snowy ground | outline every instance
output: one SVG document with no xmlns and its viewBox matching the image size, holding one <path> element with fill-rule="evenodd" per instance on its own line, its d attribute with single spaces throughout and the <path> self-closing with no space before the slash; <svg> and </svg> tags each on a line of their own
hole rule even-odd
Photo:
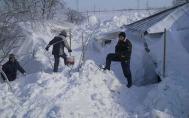
<svg viewBox="0 0 189 118">
<path fill-rule="evenodd" d="M 126 88 L 126 80 L 124 77 L 120 68 L 121 66 L 117 63 L 112 63 L 112 71 L 106 71 L 104 72 L 99 69 L 97 65 L 105 63 L 106 54 L 112 51 L 116 41 L 109 45 L 99 50 L 95 50 L 93 46 L 95 36 L 102 32 L 106 32 L 119 29 L 121 25 L 129 22 L 126 20 L 128 16 L 115 17 L 105 22 L 103 22 L 93 16 L 90 20 L 89 24 L 86 23 L 79 26 L 73 27 L 73 38 L 72 45 L 73 51 L 72 55 L 75 55 L 76 63 L 70 72 L 71 67 L 65 67 L 62 60 L 58 73 L 52 73 L 52 68 L 51 63 L 53 63 L 53 57 L 50 53 L 45 51 L 44 48 L 48 42 L 56 33 L 52 33 L 52 29 L 65 28 L 58 25 L 48 25 L 35 29 L 28 30 L 28 37 L 30 37 L 33 45 L 31 47 L 36 50 L 32 55 L 28 55 L 21 58 L 20 61 L 28 73 L 27 77 L 20 75 L 17 80 L 11 83 L 13 87 L 13 92 L 10 91 L 5 83 L 0 84 L 0 117 L 4 118 L 8 117 L 19 118 L 23 117 L 26 118 L 102 118 L 178 118 L 187 118 L 189 114 L 189 103 L 187 102 L 189 97 L 189 91 L 187 83 L 189 83 L 188 76 L 185 71 L 181 73 L 180 71 L 177 72 L 173 69 L 169 72 L 168 77 L 163 80 L 160 84 L 156 84 L 145 86 L 132 86 L 130 89 Z M 81 37 L 82 39 L 82 31 L 84 34 L 84 40 L 88 43 L 86 55 L 86 61 L 79 70 L 78 67 L 81 56 L 82 44 Z M 142 65 L 133 61 L 134 66 L 132 68 L 133 74 L 140 74 L 140 71 L 134 71 Z M 178 48 L 184 53 L 180 53 L 176 56 L 185 55 L 185 57 L 181 61 L 186 62 L 188 58 L 183 49 Z M 178 63 L 178 62 L 173 61 L 170 68 L 176 68 Z M 133 75 L 136 82 L 141 77 L 139 76 Z M 137 19 L 134 15 L 128 19 Z M 185 70 L 187 69 L 186 64 L 182 63 Z"/>
</svg>

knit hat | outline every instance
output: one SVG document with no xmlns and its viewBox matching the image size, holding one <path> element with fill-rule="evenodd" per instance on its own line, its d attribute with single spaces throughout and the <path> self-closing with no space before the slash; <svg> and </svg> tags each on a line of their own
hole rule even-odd
<svg viewBox="0 0 189 118">
<path fill-rule="evenodd" d="M 62 30 L 60 33 L 60 35 L 62 35 L 66 37 L 67 37 L 67 34 L 65 30 Z"/>
<path fill-rule="evenodd" d="M 125 32 L 121 32 L 120 31 L 119 36 L 123 36 L 125 38 L 126 37 L 126 33 Z"/>
<path fill-rule="evenodd" d="M 9 59 L 15 58 L 15 55 L 13 54 L 9 54 Z"/>
</svg>

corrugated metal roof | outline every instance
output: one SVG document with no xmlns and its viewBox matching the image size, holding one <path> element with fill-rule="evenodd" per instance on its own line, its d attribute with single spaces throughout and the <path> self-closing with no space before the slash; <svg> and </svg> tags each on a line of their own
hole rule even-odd
<svg viewBox="0 0 189 118">
<path fill-rule="evenodd" d="M 184 4 L 174 7 L 171 8 L 160 12 L 148 17 L 138 21 L 125 26 L 124 27 L 129 30 L 137 32 L 143 33 L 147 31 L 149 31 L 147 30 L 158 22 L 164 19 L 173 12 L 177 9 L 182 7 L 187 4 L 189 3 L 184 3 Z"/>
<path fill-rule="evenodd" d="M 158 33 L 164 31 L 165 27 L 167 29 L 171 29 L 172 31 L 172 28 L 175 30 L 177 30 L 178 27 L 173 27 L 171 27 L 175 25 L 173 24 L 176 24 L 182 26 L 183 23 L 180 21 L 178 20 L 182 17 L 185 16 L 189 17 L 189 4 L 185 4 L 184 6 L 180 7 L 172 12 L 167 16 L 163 19 L 152 26 L 146 31 L 149 33 Z"/>
</svg>

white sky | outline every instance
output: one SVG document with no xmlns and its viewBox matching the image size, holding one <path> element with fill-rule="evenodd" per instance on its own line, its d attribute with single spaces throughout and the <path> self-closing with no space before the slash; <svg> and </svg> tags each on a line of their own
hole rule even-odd
<svg viewBox="0 0 189 118">
<path fill-rule="evenodd" d="M 159 7 L 170 6 L 172 4 L 172 0 L 64 0 L 67 4 L 70 7 L 77 10 L 78 6 L 79 7 L 79 11 L 94 10 L 94 9 L 99 10 L 99 9 L 102 10 L 111 10 L 116 9 L 133 8 L 144 8 L 148 5 L 150 7 Z M 78 5 L 77 6 L 77 1 L 80 4 Z"/>
</svg>

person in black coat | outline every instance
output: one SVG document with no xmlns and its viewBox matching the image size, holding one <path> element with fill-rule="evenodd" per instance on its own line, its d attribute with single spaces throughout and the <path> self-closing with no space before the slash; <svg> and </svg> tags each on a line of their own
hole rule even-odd
<svg viewBox="0 0 189 118">
<path fill-rule="evenodd" d="M 23 74 L 25 75 L 26 72 L 25 71 L 20 65 L 18 61 L 16 59 L 14 54 L 10 54 L 9 57 L 9 61 L 4 64 L 3 63 L 2 69 L 6 75 L 9 81 L 14 81 L 16 79 L 17 75 L 17 71 L 19 71 Z M 6 79 L 1 73 L 1 75 L 3 79 L 3 80 L 7 80 Z"/>
<path fill-rule="evenodd" d="M 122 69 L 125 77 L 126 77 L 128 82 L 127 86 L 129 89 L 132 85 L 132 78 L 130 68 L 130 61 L 132 50 L 132 45 L 130 41 L 126 38 L 126 36 L 125 32 L 120 32 L 119 35 L 119 40 L 115 48 L 115 53 L 111 53 L 107 55 L 106 60 L 106 64 L 104 70 L 110 70 L 111 61 L 116 61 L 121 62 Z"/>
<path fill-rule="evenodd" d="M 64 53 L 64 48 L 65 46 L 68 50 L 68 52 L 72 52 L 72 51 L 66 39 L 67 35 L 66 31 L 63 30 L 59 35 L 54 37 L 49 43 L 46 47 L 45 49 L 48 51 L 49 48 L 52 44 L 53 46 L 52 55 L 53 53 L 55 61 L 54 64 L 54 70 L 52 71 L 57 72 L 58 72 L 59 60 L 59 59 L 61 56 L 64 60 L 64 64 L 67 65 L 67 56 L 65 52 Z"/>
</svg>

